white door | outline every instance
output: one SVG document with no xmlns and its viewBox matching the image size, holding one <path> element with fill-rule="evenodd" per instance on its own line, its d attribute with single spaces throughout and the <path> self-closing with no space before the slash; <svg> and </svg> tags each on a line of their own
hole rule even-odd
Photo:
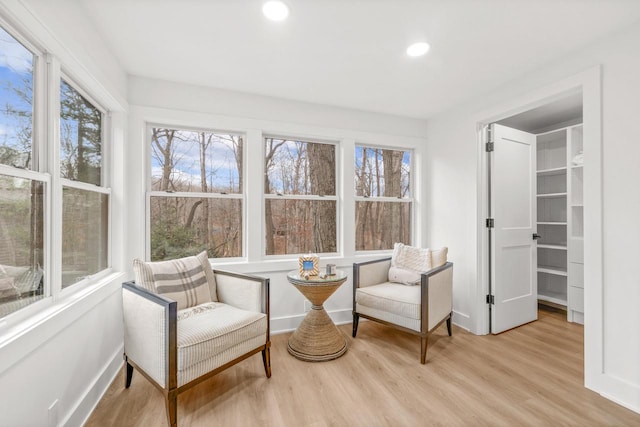
<svg viewBox="0 0 640 427">
<path fill-rule="evenodd" d="M 494 143 L 493 151 L 489 152 L 490 169 L 491 215 L 493 219 L 491 257 L 491 293 L 493 297 L 491 308 L 491 332 L 496 334 L 537 319 L 537 256 L 536 243 L 532 236 L 536 231 L 536 155 L 535 136 L 531 134 L 496 124 L 491 124 L 492 139 Z"/>
</svg>

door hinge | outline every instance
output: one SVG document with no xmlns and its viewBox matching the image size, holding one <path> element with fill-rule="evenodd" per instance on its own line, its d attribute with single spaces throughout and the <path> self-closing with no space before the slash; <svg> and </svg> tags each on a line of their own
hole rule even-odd
<svg viewBox="0 0 640 427">
<path fill-rule="evenodd" d="M 486 221 L 486 227 L 489 228 L 494 228 L 494 219 L 492 218 L 487 218 Z"/>
<path fill-rule="evenodd" d="M 494 150 L 494 143 L 492 127 L 488 125 L 487 130 L 487 142 L 485 147 L 487 152 L 493 152 Z"/>
<path fill-rule="evenodd" d="M 486 303 L 488 304 L 495 305 L 495 300 L 494 295 L 489 295 L 488 293 L 486 296 Z"/>
</svg>

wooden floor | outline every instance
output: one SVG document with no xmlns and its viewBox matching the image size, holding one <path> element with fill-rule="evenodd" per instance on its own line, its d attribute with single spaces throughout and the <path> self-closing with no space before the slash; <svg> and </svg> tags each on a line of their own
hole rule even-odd
<svg viewBox="0 0 640 427">
<path fill-rule="evenodd" d="M 621 426 L 640 425 L 640 415 L 603 398 L 583 387 L 583 326 L 566 322 L 560 314 L 541 311 L 539 320 L 496 336 L 475 336 L 454 326 L 453 337 L 447 337 L 444 325 L 430 339 L 426 365 L 419 365 L 419 338 L 372 322 L 361 321 L 357 339 L 350 338 L 351 324 L 339 327 L 348 339 L 349 351 L 335 361 L 314 363 L 298 361 L 287 353 L 288 334 L 272 336 L 272 378 L 266 379 L 259 354 L 180 395 L 178 413 L 178 426 L 424 426 L 428 425 L 457 426 L 523 426 L 530 425 Z M 122 372 L 111 386 L 88 421 L 87 426 L 167 426 L 163 396 L 144 378 L 135 372 L 130 390 L 125 390 Z"/>
</svg>

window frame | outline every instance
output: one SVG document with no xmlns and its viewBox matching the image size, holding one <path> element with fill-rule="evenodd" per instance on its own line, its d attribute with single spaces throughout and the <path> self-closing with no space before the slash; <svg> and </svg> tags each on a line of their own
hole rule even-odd
<svg viewBox="0 0 640 427">
<path fill-rule="evenodd" d="M 262 132 L 261 139 L 261 151 L 262 155 L 261 162 L 263 169 L 263 176 L 266 176 L 267 172 L 265 163 L 266 153 L 266 139 L 269 138 L 293 141 L 331 145 L 334 147 L 335 163 L 335 194 L 331 196 L 323 195 L 306 195 L 268 194 L 265 192 L 264 185 L 261 186 L 262 190 L 261 225 L 262 226 L 261 249 L 262 258 L 266 260 L 290 260 L 304 254 L 305 253 L 271 254 L 266 254 L 266 200 L 300 200 L 323 201 L 335 201 L 336 219 L 336 252 L 318 253 L 323 259 L 340 256 L 341 252 L 343 236 L 341 225 L 341 203 L 342 185 L 339 165 L 341 164 L 340 152 L 341 142 L 336 140 L 332 140 L 292 134 L 272 133 Z"/>
<path fill-rule="evenodd" d="M 55 143 L 52 148 L 55 152 L 49 158 L 55 162 L 55 172 L 58 183 L 56 191 L 59 191 L 59 211 L 60 217 L 57 226 L 61 233 L 62 227 L 63 205 L 62 192 L 65 187 L 83 191 L 107 195 L 108 204 L 107 221 L 107 263 L 104 269 L 89 275 L 63 288 L 62 283 L 62 235 L 59 241 L 59 250 L 55 251 L 56 262 L 60 270 L 57 275 L 59 282 L 54 282 L 60 288 L 59 293 L 62 297 L 74 293 L 76 289 L 85 287 L 89 284 L 99 280 L 111 273 L 112 269 L 112 191 L 110 177 L 111 164 L 110 159 L 111 144 L 110 135 L 111 124 L 108 111 L 74 80 L 64 67 L 60 67 L 55 90 L 57 102 L 56 118 L 57 128 L 55 135 Z M 87 101 L 101 113 L 101 186 L 80 181 L 63 178 L 60 171 L 60 128 L 61 110 L 60 83 L 63 79 L 67 85 L 75 90 Z"/>
<path fill-rule="evenodd" d="M 53 196 L 52 192 L 53 180 L 48 168 L 47 149 L 51 142 L 51 135 L 47 127 L 49 118 L 47 101 L 49 95 L 48 80 L 51 66 L 49 62 L 51 55 L 34 43 L 12 24 L 0 16 L 0 27 L 33 55 L 32 86 L 31 150 L 33 158 L 30 169 L 0 164 L 0 175 L 32 180 L 44 183 L 43 218 L 43 289 L 41 298 L 0 318 L 0 323 L 19 322 L 33 316 L 37 313 L 52 305 L 54 300 L 57 296 L 57 290 L 53 283 L 51 252 L 53 239 L 52 232 L 53 228 L 51 223 Z"/>
<path fill-rule="evenodd" d="M 356 255 L 368 255 L 388 253 L 394 248 L 382 249 L 370 249 L 358 250 L 355 244 L 355 236 L 357 228 L 355 221 L 356 206 L 358 202 L 375 202 L 410 203 L 410 219 L 409 223 L 411 228 L 409 233 L 410 239 L 409 245 L 413 245 L 416 240 L 416 198 L 415 194 L 416 190 L 415 169 L 415 149 L 398 146 L 389 146 L 356 141 L 354 145 L 354 162 L 353 166 L 354 186 L 354 228 L 352 236 L 354 240 L 354 250 Z M 410 154 L 409 169 L 409 190 L 410 197 L 368 196 L 361 196 L 357 195 L 356 182 L 356 157 L 355 153 L 358 148 L 367 149 L 375 149 L 407 152 Z"/>
<path fill-rule="evenodd" d="M 0 318 L 0 323 L 18 323 L 32 318 L 60 301 L 67 301 L 71 296 L 84 294 L 113 272 L 112 263 L 113 247 L 112 238 L 113 228 L 111 176 L 112 124 L 109 110 L 78 83 L 71 73 L 67 71 L 57 56 L 51 54 L 34 42 L 21 30 L 0 16 L 0 27 L 33 54 L 32 92 L 32 163 L 30 169 L 19 168 L 0 164 L 0 175 L 32 180 L 43 183 L 43 280 L 44 284 L 42 298 L 27 305 Z M 107 229 L 107 263 L 105 268 L 62 289 L 62 258 L 61 254 L 62 236 L 62 187 L 68 187 L 107 195 L 108 200 Z M 69 180 L 60 176 L 60 82 L 62 78 L 96 108 L 101 112 L 101 186 Z"/>
<path fill-rule="evenodd" d="M 247 138 L 247 132 L 238 130 L 224 130 L 205 127 L 189 126 L 151 121 L 144 122 L 145 130 L 145 161 L 146 165 L 145 192 L 145 260 L 151 260 L 151 197 L 158 197 L 226 199 L 240 200 L 242 216 L 240 226 L 242 231 L 241 248 L 241 255 L 237 257 L 215 258 L 209 260 L 219 260 L 226 263 L 247 262 L 247 201 L 246 182 L 243 182 L 243 186 L 238 193 L 196 192 L 184 192 L 156 191 L 152 190 L 152 153 L 151 148 L 152 128 L 172 129 L 179 131 L 204 132 L 215 134 L 225 134 L 243 137 L 246 144 Z M 246 176 L 247 151 L 245 146 L 242 155 L 242 175 Z"/>
</svg>

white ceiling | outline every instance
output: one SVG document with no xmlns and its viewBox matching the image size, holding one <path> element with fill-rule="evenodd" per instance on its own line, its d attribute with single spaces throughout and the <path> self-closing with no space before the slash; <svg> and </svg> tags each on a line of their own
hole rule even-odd
<svg viewBox="0 0 640 427">
<path fill-rule="evenodd" d="M 268 21 L 261 15 L 261 0 L 79 0 L 90 20 L 129 74 L 296 100 L 424 119 L 473 97 L 479 96 L 526 72 L 540 67 L 640 19 L 640 0 L 288 0 L 290 18 L 281 24 Z M 432 48 L 424 58 L 408 58 L 405 53 L 406 46 L 417 40 L 427 40 Z"/>
</svg>

